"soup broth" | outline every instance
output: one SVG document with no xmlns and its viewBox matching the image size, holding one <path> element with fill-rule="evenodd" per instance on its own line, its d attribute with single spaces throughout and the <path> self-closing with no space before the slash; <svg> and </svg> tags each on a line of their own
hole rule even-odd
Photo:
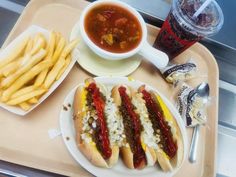
<svg viewBox="0 0 236 177">
<path fill-rule="evenodd" d="M 122 53 L 127 52 L 135 48 L 140 42 L 142 38 L 142 31 L 141 26 L 137 18 L 131 13 L 127 10 L 117 5 L 109 4 L 104 4 L 94 8 L 88 12 L 85 18 L 85 30 L 90 39 L 98 46 L 103 49 L 115 53 Z"/>
</svg>

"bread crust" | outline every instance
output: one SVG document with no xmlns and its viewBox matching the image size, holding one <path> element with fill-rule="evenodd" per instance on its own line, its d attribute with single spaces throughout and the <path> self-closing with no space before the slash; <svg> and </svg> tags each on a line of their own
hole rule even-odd
<svg viewBox="0 0 236 177">
<path fill-rule="evenodd" d="M 144 149 L 146 157 L 147 162 L 147 166 L 153 166 L 156 162 L 157 159 L 156 154 L 154 148 L 147 146 L 144 142 L 142 135 L 141 133 L 141 138 L 142 136 L 141 141 L 144 145 L 145 144 L 145 149 Z M 136 89 L 130 88 L 131 95 L 133 99 L 136 98 L 136 97 L 138 93 Z M 137 113 L 139 114 L 138 110 Z M 141 120 L 140 122 L 142 123 Z"/>
<path fill-rule="evenodd" d="M 152 148 L 147 146 L 145 149 L 145 151 L 147 162 L 147 166 L 152 166 L 156 163 L 157 159 L 157 156 L 155 150 Z"/>
<path fill-rule="evenodd" d="M 124 163 L 128 168 L 133 169 L 134 169 L 133 156 L 133 154 L 129 145 L 128 147 L 124 146 L 123 146 L 119 149 L 121 149 L 121 153 L 122 159 Z"/>
<path fill-rule="evenodd" d="M 180 129 L 175 119 L 174 119 L 172 114 L 169 114 L 173 117 L 169 118 L 172 120 L 172 124 L 168 124 L 177 131 L 176 132 L 173 136 L 174 141 L 177 143 L 178 151 L 177 149 L 177 154 L 171 159 L 169 158 L 161 148 L 160 145 L 157 151 L 156 149 L 155 151 L 157 159 L 158 162 L 163 171 L 171 171 L 175 168 L 179 167 L 181 164 L 183 160 L 183 153 L 184 155 L 183 148 L 183 140 L 181 134 Z M 163 110 L 163 106 L 162 108 L 156 96 L 157 95 L 155 92 L 151 91 L 148 92 L 150 92 L 153 99 L 156 103 L 156 104 L 160 105 L 161 109 Z M 142 86 L 137 90 L 141 93 L 142 90 L 145 89 L 145 86 Z M 164 117 L 167 122 L 168 120 Z"/>
<path fill-rule="evenodd" d="M 171 171 L 175 168 L 178 168 L 181 164 L 183 160 L 184 157 L 183 140 L 180 129 L 175 119 L 171 113 L 170 114 L 171 117 L 167 118 L 172 120 L 172 123 L 170 124 L 169 125 L 176 130 L 174 135 L 172 133 L 174 141 L 177 143 L 177 147 L 178 147 L 176 155 L 172 159 L 164 160 L 160 158 L 160 155 L 164 153 L 159 153 L 158 157 L 159 157 L 158 161 L 163 169 L 163 170 L 165 169 L 169 171 Z M 159 104 L 162 110 L 164 109 L 159 103 L 155 92 L 151 91 L 151 94 L 154 100 L 157 104 Z M 166 121 L 169 121 L 165 118 L 167 117 L 164 117 Z M 164 105 L 167 109 L 168 109 L 166 105 Z M 163 103 L 165 104 L 164 101 Z"/>
<path fill-rule="evenodd" d="M 158 149 L 156 152 L 158 162 L 163 171 L 168 172 L 168 171 L 172 171 L 173 169 L 171 162 L 171 160 L 167 158 L 165 154 L 163 153 L 165 153 L 162 149 Z"/>
<path fill-rule="evenodd" d="M 127 147 L 125 146 L 120 147 L 121 156 L 124 163 L 128 168 L 133 169 L 134 169 L 133 160 L 133 154 L 130 147 L 129 148 L 129 144 Z M 111 95 L 113 99 L 116 106 L 119 107 L 121 104 L 121 97 L 120 97 L 118 89 L 121 85 L 116 85 L 118 86 L 114 86 L 111 92 Z M 125 87 L 127 88 L 126 85 Z M 126 141 L 125 139 L 124 141 Z"/>
<path fill-rule="evenodd" d="M 82 98 L 82 94 L 80 93 L 82 93 L 84 88 L 83 86 L 79 86 L 76 91 L 74 96 L 74 100 L 73 104 L 74 112 L 73 119 L 74 117 L 74 124 L 76 132 L 76 139 L 77 145 L 81 144 L 82 142 L 81 138 L 82 130 L 82 118 L 83 114 L 82 109 L 83 111 L 83 105 L 81 103 Z"/>
<path fill-rule="evenodd" d="M 120 149 L 122 158 L 123 161 L 126 166 L 131 169 L 134 169 L 133 154 L 129 145 L 126 143 L 126 145 L 121 147 Z M 135 94 L 135 90 L 132 88 L 125 85 L 116 85 L 118 86 L 114 86 L 112 90 L 112 96 L 117 107 L 121 105 L 121 98 L 118 89 L 121 86 L 125 87 L 127 95 L 131 97 Z M 156 154 L 153 148 L 149 147 L 146 145 L 145 149 L 143 149 L 145 153 L 147 162 L 147 164 L 143 161 L 137 169 L 141 169 L 145 167 L 146 165 L 151 166 L 152 166 L 155 164 L 156 160 Z M 145 143 L 142 140 L 141 138 L 141 143 Z M 126 142 L 126 140 L 124 141 Z M 137 95 L 137 92 L 136 93 Z"/>
<path fill-rule="evenodd" d="M 80 150 L 91 163 L 96 166 L 105 168 L 109 168 L 113 166 L 117 163 L 119 155 L 119 147 L 115 145 L 111 146 L 112 152 L 112 153 L 111 157 L 107 160 L 104 159 L 98 150 L 97 151 L 96 144 L 93 142 L 85 142 L 81 137 L 82 132 L 83 134 L 82 126 L 83 128 L 83 117 L 86 112 L 85 105 L 86 104 L 83 100 L 85 96 L 86 99 L 86 96 L 84 92 L 85 87 L 83 86 L 79 86 L 76 91 L 74 97 L 73 107 L 74 109 L 74 124 L 76 132 L 76 141 L 77 145 Z M 106 87 L 100 84 L 98 85 L 100 86 L 97 85 L 102 93 L 106 96 Z M 85 81 L 85 85 L 86 85 L 96 81 L 90 78 Z"/>
</svg>

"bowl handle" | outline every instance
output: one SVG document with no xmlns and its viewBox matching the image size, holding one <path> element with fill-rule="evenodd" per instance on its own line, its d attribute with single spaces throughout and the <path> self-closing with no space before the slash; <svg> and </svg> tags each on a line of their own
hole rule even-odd
<svg viewBox="0 0 236 177">
<path fill-rule="evenodd" d="M 159 69 L 161 69 L 167 66 L 168 62 L 169 62 L 169 58 L 166 53 L 163 52 L 157 49 L 156 49 L 150 45 L 147 41 L 145 41 L 141 49 L 138 53 L 142 56 L 147 60 L 153 64 Z"/>
</svg>

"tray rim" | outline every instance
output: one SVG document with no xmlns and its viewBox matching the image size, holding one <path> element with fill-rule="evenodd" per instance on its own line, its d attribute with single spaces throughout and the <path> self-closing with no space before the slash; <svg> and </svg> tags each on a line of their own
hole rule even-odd
<svg viewBox="0 0 236 177">
<path fill-rule="evenodd" d="M 214 65 L 215 71 L 216 75 L 215 80 L 215 85 L 214 89 L 215 89 L 214 95 L 215 97 L 214 99 L 216 103 L 215 106 L 215 111 L 213 112 L 215 116 L 215 122 L 212 126 L 214 129 L 215 138 L 214 139 L 214 149 L 213 164 L 211 163 L 213 167 L 211 171 L 208 170 L 207 166 L 205 171 L 203 166 L 203 171 L 202 176 L 215 176 L 216 174 L 216 162 L 217 142 L 218 122 L 218 109 L 219 89 L 219 70 L 218 65 L 213 55 L 206 47 L 199 43 L 197 43 L 192 47 L 199 47 L 206 51 L 212 60 L 204 60 L 209 64 Z M 12 36 L 16 29 L 20 27 L 20 25 L 24 19 L 27 15 L 28 11 L 34 8 L 35 8 L 34 4 L 38 4 L 37 9 L 39 9 L 45 6 L 50 5 L 63 5 L 68 6 L 72 8 L 76 8 L 70 5 L 74 4 L 72 3 L 77 3 L 79 4 L 84 3 L 85 5 L 90 3 L 92 3 L 85 0 L 70 1 L 58 0 L 39 0 L 41 1 L 35 0 L 31 0 L 27 5 L 15 24 L 10 32 L 7 37 L 2 46 L 2 48 L 6 47 L 11 41 L 12 39 L 13 41 Z M 21 165 L 25 165 L 32 168 L 37 168 L 43 170 L 50 171 L 54 173 L 56 172 L 57 173 L 66 174 L 63 170 L 57 169 L 59 170 L 53 170 L 48 167 L 44 166 L 42 168 L 36 163 L 32 163 L 30 166 L 27 162 L 23 162 L 19 160 L 17 162 L 10 158 L 5 157 L 5 158 L 1 159 L 9 162 L 16 163 Z M 157 29 L 158 27 L 148 24 L 147 25 Z M 205 155 L 204 159 L 204 163 L 207 160 Z M 157 17 L 152 17 L 155 18 Z"/>
</svg>

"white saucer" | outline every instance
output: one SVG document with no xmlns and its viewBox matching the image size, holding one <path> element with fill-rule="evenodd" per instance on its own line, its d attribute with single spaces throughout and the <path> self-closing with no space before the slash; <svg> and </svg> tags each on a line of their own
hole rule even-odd
<svg viewBox="0 0 236 177">
<path fill-rule="evenodd" d="M 79 54 L 77 61 L 80 65 L 83 68 L 92 74 L 98 76 L 126 76 L 128 75 L 137 69 L 141 62 L 141 56 L 139 55 L 135 55 L 129 58 L 124 60 L 114 61 L 104 59 L 97 55 L 89 49 L 89 48 L 84 42 L 80 35 L 79 25 L 79 21 L 73 28 L 70 36 L 70 40 L 75 39 L 73 38 L 79 37 L 80 41 L 78 46 Z"/>
</svg>

